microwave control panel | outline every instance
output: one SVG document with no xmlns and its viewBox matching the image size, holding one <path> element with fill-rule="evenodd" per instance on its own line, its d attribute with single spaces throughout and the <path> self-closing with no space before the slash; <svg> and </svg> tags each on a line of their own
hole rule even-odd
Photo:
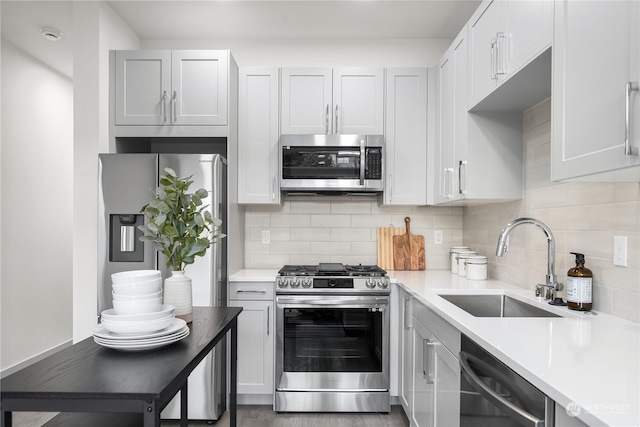
<svg viewBox="0 0 640 427">
<path fill-rule="evenodd" d="M 366 161 L 365 170 L 365 179 L 370 179 L 377 180 L 382 179 L 382 147 L 367 147 L 365 157 Z"/>
</svg>

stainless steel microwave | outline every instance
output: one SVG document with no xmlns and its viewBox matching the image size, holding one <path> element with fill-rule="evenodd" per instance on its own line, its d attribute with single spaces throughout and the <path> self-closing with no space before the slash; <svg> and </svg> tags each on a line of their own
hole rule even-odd
<svg viewBox="0 0 640 427">
<path fill-rule="evenodd" d="M 281 172 L 280 179 L 280 189 L 286 193 L 302 192 L 307 193 L 339 192 L 346 193 L 371 193 L 382 192 L 384 188 L 384 135 L 339 135 L 281 135 L 279 144 Z"/>
</svg>

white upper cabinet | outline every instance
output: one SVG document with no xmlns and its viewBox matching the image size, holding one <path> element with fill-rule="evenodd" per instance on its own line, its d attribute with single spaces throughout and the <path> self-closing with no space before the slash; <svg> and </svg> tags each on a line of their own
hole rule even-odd
<svg viewBox="0 0 640 427">
<path fill-rule="evenodd" d="M 386 144 L 386 177 L 384 197 L 384 204 L 405 205 L 423 205 L 427 203 L 427 136 L 428 70 L 424 68 L 387 68 L 386 73 L 386 130 L 385 134 Z"/>
<path fill-rule="evenodd" d="M 239 71 L 238 164 L 238 202 L 256 204 L 279 204 L 281 196 L 279 185 L 278 127 L 279 121 L 279 68 L 242 67 Z"/>
<path fill-rule="evenodd" d="M 227 125 L 227 97 L 228 83 L 227 68 L 227 52 L 215 51 L 172 51 L 172 90 L 171 94 L 174 116 L 171 122 L 175 125 Z"/>
<path fill-rule="evenodd" d="M 478 202 L 494 202 L 521 199 L 523 190 L 523 163 L 522 118 L 521 113 L 495 112 L 485 112 L 471 113 L 467 111 L 466 102 L 467 90 L 467 34 L 463 29 L 440 60 L 438 70 L 437 95 L 437 130 L 434 142 L 435 172 L 429 199 L 430 204 L 450 203 L 460 205 Z"/>
<path fill-rule="evenodd" d="M 466 26 L 465 26 L 441 59 L 438 66 L 437 101 L 437 133 L 434 152 L 436 169 L 434 176 L 434 204 L 456 200 L 462 198 L 460 178 L 462 166 L 461 161 L 467 161 L 466 148 L 468 135 L 467 130 L 467 75 L 468 55 Z"/>
<path fill-rule="evenodd" d="M 638 148 L 640 137 L 640 95 L 637 90 L 640 79 L 640 38 L 638 33 L 640 26 L 639 2 L 635 1 L 595 1 L 585 2 L 564 0 L 556 2 L 553 57 L 552 136 L 551 171 L 553 180 L 576 178 L 607 181 L 639 181 L 640 175 L 639 166 Z"/>
<path fill-rule="evenodd" d="M 229 51 L 146 51 L 115 51 L 115 111 L 114 124 L 118 126 L 125 125 L 168 126 L 195 125 L 227 125 Z"/>
<path fill-rule="evenodd" d="M 115 70 L 115 81 L 116 93 L 115 106 L 115 125 L 163 125 L 169 123 L 170 116 L 169 105 L 171 93 L 171 51 L 118 51 L 114 54 L 116 59 Z"/>
<path fill-rule="evenodd" d="M 537 0 L 508 0 L 504 1 L 492 0 L 485 0 L 479 7 L 469 21 L 469 43 L 470 55 L 468 103 L 471 108 L 487 97 L 490 93 L 538 56 L 550 46 L 553 38 L 553 0 Z"/>
<path fill-rule="evenodd" d="M 384 68 L 282 68 L 281 134 L 383 134 L 384 88 Z"/>
</svg>

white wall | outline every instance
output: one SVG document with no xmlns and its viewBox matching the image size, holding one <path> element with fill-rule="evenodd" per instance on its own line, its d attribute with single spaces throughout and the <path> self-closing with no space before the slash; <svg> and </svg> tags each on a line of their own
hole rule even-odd
<svg viewBox="0 0 640 427">
<path fill-rule="evenodd" d="M 1 101 L 2 141 L 1 175 L 2 215 L 1 232 L 2 275 L 1 370 L 8 368 L 26 359 L 61 345 L 71 339 L 72 310 L 71 302 L 72 286 L 72 244 L 73 214 L 72 210 L 73 94 L 72 81 L 3 40 L 2 47 L 2 97 Z"/>
<path fill-rule="evenodd" d="M 74 144 L 73 163 L 74 177 L 73 188 L 74 192 L 73 207 L 74 216 L 73 239 L 73 340 L 77 342 L 91 335 L 91 331 L 97 322 L 97 238 L 98 226 L 97 222 L 98 178 L 98 152 L 108 152 L 109 64 L 109 49 L 139 49 L 139 41 L 137 37 L 111 8 L 103 2 L 74 2 L 73 8 L 74 36 L 74 102 L 76 106 L 74 110 Z"/>
</svg>

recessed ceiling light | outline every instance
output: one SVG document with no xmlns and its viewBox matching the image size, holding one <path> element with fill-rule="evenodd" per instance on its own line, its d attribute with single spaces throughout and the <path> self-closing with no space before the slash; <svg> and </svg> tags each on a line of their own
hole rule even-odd
<svg viewBox="0 0 640 427">
<path fill-rule="evenodd" d="M 48 27 L 41 27 L 40 30 L 41 36 L 50 41 L 57 41 L 61 39 L 62 37 L 62 32 L 54 28 Z"/>
</svg>

